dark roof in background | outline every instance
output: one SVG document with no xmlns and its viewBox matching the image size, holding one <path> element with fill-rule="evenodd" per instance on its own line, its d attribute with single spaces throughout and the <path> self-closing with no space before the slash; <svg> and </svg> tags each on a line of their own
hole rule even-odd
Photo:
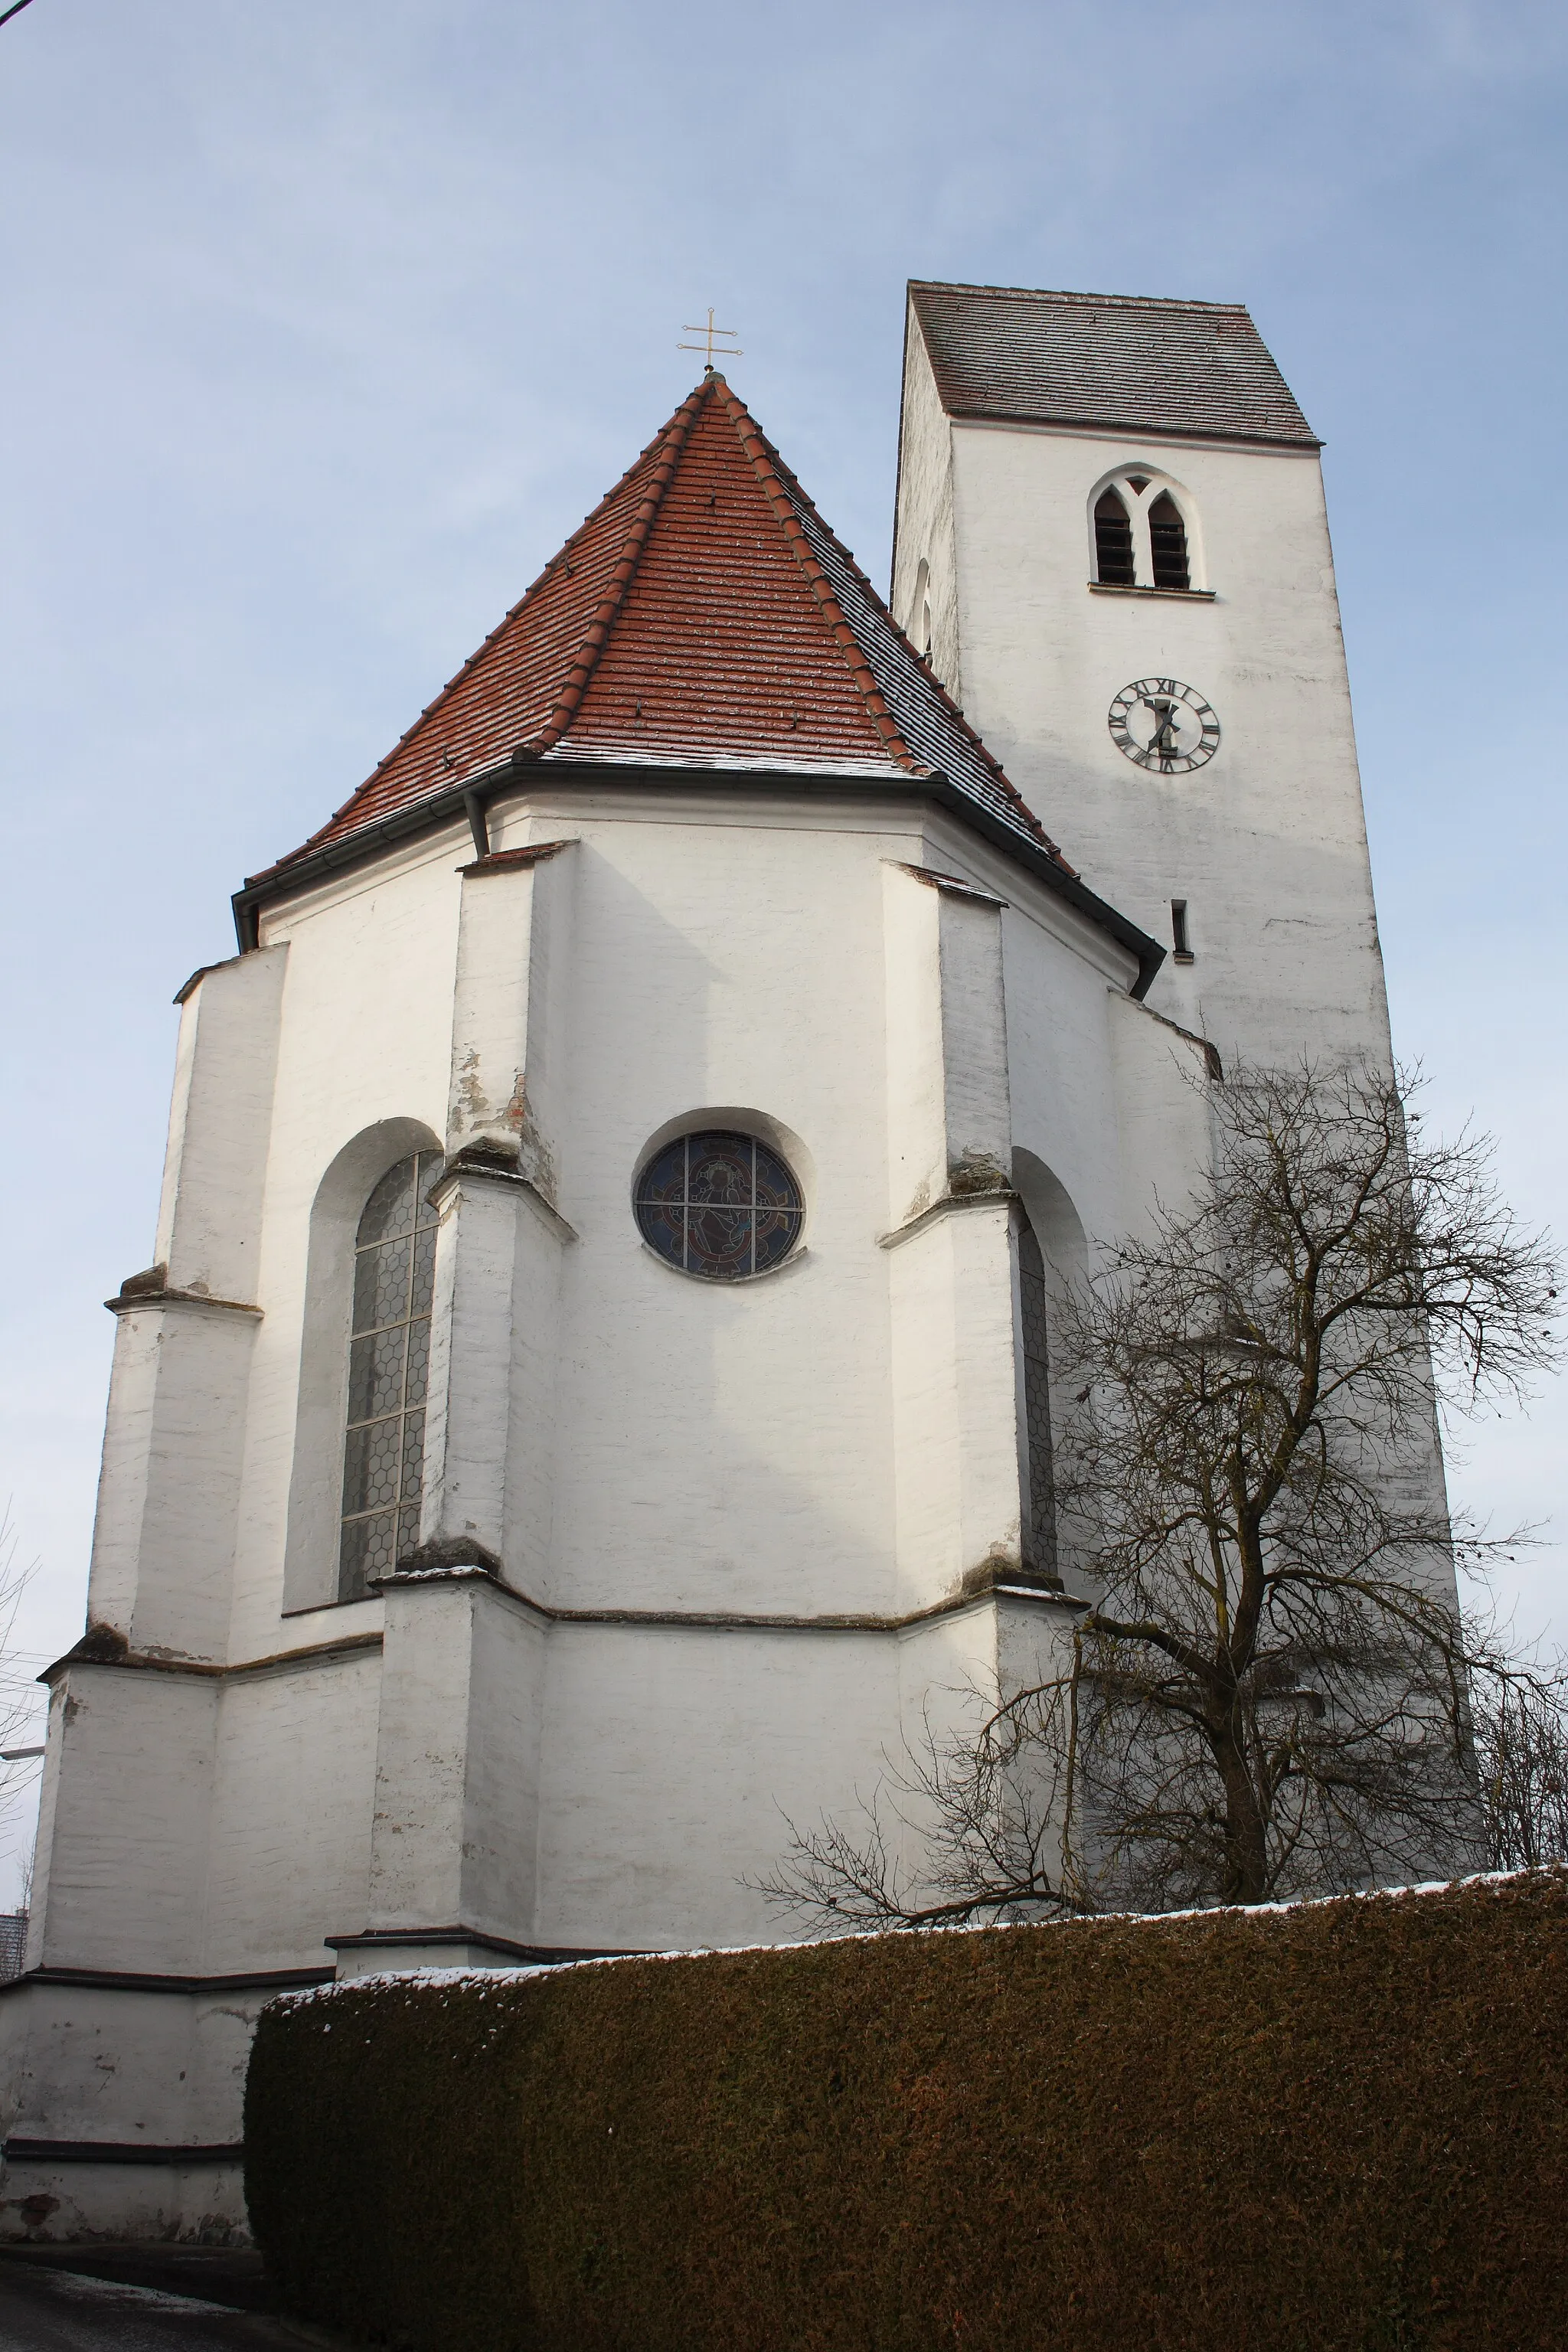
<svg viewBox="0 0 1568 2352">
<path fill-rule="evenodd" d="M 909 292 L 945 410 L 954 417 L 1105 426 L 1314 447 L 1320 445 L 1243 305 L 958 285 L 910 280 Z"/>
<path fill-rule="evenodd" d="M 1048 837 L 726 382 L 716 373 L 700 383 L 497 628 L 354 794 L 303 847 L 247 885 L 279 882 L 300 862 L 424 803 L 444 803 L 468 780 L 525 779 L 545 763 L 601 763 L 641 771 L 685 766 L 886 780 L 943 774 L 959 795 L 1070 875 Z"/>
</svg>

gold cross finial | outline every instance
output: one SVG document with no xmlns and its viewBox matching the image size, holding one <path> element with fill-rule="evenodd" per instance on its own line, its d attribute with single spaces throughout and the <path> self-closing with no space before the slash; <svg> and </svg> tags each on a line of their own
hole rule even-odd
<svg viewBox="0 0 1568 2352">
<path fill-rule="evenodd" d="M 679 343 L 677 349 L 703 351 L 705 355 L 705 373 L 714 373 L 715 338 L 732 339 L 738 331 L 717 329 L 714 324 L 714 309 L 709 308 L 706 327 L 689 324 L 683 325 L 682 333 L 705 337 L 703 343 Z M 731 340 L 730 349 L 719 348 L 719 357 L 724 359 L 744 355 Z"/>
</svg>

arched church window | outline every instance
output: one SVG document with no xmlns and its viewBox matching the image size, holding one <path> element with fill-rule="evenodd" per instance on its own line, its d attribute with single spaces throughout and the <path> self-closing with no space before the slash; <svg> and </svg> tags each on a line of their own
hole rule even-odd
<svg viewBox="0 0 1568 2352">
<path fill-rule="evenodd" d="M 635 1192 L 636 1220 L 647 1244 L 671 1265 L 707 1280 L 736 1280 L 763 1272 L 780 1264 L 798 1242 L 803 1218 L 803 1198 L 793 1173 L 776 1153 L 754 1137 L 721 1130 L 684 1135 L 662 1148 L 643 1169 Z"/>
<path fill-rule="evenodd" d="M 1155 587 L 1185 590 L 1190 586 L 1189 562 L 1185 530 L 1181 512 L 1169 494 L 1162 491 L 1148 509 L 1153 580 Z"/>
<path fill-rule="evenodd" d="M 1107 488 L 1095 505 L 1094 520 L 1098 582 L 1104 584 L 1131 586 L 1135 584 L 1133 545 L 1131 527 L 1126 506 L 1115 488 Z"/>
<path fill-rule="evenodd" d="M 1022 1218 L 1017 1237 L 1024 1404 L 1028 1501 L 1024 1546 L 1026 1566 L 1048 1581 L 1058 1580 L 1053 1456 L 1049 1391 L 1048 1341 L 1046 1273 L 1040 1245 L 1026 1217 Z"/>
<path fill-rule="evenodd" d="M 401 1160 L 379 1181 L 364 1207 L 356 1235 L 340 1555 L 340 1598 L 361 1598 L 372 1580 L 388 1574 L 418 1539 L 437 1217 L 426 1196 L 443 1165 L 440 1153 L 429 1150 Z"/>
</svg>

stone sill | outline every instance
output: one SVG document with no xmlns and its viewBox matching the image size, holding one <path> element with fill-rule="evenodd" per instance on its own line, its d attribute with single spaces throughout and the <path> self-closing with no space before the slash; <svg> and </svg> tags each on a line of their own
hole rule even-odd
<svg viewBox="0 0 1568 2352">
<path fill-rule="evenodd" d="M 1167 598 L 1184 601 L 1216 601 L 1217 592 L 1206 590 L 1186 589 L 1102 583 L 1092 581 L 1087 583 L 1090 593 L 1119 597 L 1147 598 Z"/>
</svg>

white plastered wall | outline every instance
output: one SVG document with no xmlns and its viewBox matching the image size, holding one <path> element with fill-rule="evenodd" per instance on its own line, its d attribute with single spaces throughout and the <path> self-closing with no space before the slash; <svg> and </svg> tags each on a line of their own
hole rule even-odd
<svg viewBox="0 0 1568 2352">
<path fill-rule="evenodd" d="M 322 1966 L 330 1937 L 444 1928 L 546 1945 L 645 1947 L 787 1934 L 749 1884 L 776 1863 L 791 1818 L 844 1817 L 938 1695 L 1008 1654 L 993 1582 L 1017 1563 L 1019 1506 L 1010 1179 L 1020 1149 L 1051 1170 L 1088 1229 L 1120 1193 L 1121 1138 L 1107 998 L 1134 977 L 1129 955 L 1001 852 L 925 803 L 642 793 L 607 783 L 497 811 L 500 846 L 575 837 L 518 890 L 509 871 L 458 878 L 468 845 L 454 832 L 305 894 L 265 927 L 282 985 L 260 1199 L 228 1566 L 207 1599 L 214 1675 L 81 1665 L 80 1759 L 50 1780 L 56 1870 L 42 1907 L 57 1957 L 206 1974 Z M 427 1536 L 486 1541 L 521 1599 L 458 1570 L 353 1604 L 332 1601 L 350 1261 L 359 1206 L 386 1165 L 445 1134 L 476 1013 L 503 1087 L 480 1088 L 508 1116 L 450 1139 L 519 1144 L 518 1165 L 458 1166 L 442 1191 L 448 1378 L 437 1444 Z M 693 1281 L 653 1255 L 637 1234 L 631 1192 L 645 1153 L 689 1121 L 742 1126 L 785 1152 L 805 1196 L 803 1244 L 776 1274 L 726 1287 Z M 179 2143 L 196 2137 L 187 2093 L 162 2076 L 135 2092 L 126 2126 Z M 489 909 L 488 984 L 462 993 L 464 900 Z M 472 1205 L 476 1244 L 468 1295 L 449 1244 Z M 902 1620 L 958 1602 L 921 1633 Z"/>
</svg>

